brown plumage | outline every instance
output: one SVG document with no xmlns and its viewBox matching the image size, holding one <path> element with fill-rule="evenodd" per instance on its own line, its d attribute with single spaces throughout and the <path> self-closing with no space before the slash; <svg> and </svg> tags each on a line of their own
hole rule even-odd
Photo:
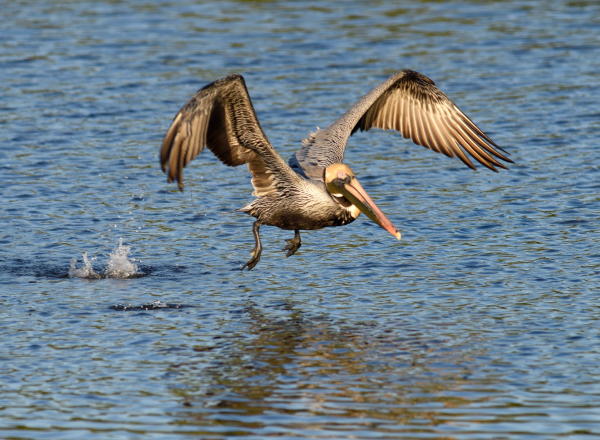
<svg viewBox="0 0 600 440">
<path fill-rule="evenodd" d="M 342 163 L 347 140 L 355 131 L 375 128 L 396 130 L 414 142 L 451 157 L 458 157 L 471 168 L 476 168 L 468 156 L 490 169 L 505 168 L 501 161 L 512 162 L 490 138 L 484 133 L 426 76 L 410 70 L 404 70 L 392 76 L 362 98 L 340 118 L 326 129 L 318 130 L 306 139 L 302 148 L 286 163 L 273 148 L 259 124 L 242 76 L 232 75 L 216 81 L 199 90 L 185 106 L 176 114 L 164 139 L 160 154 L 161 167 L 167 174 L 169 182 L 176 181 L 183 191 L 183 168 L 207 146 L 224 163 L 229 166 L 248 165 L 256 198 L 241 210 L 257 218 L 253 228 L 256 244 L 251 258 L 242 268 L 252 269 L 258 262 L 262 250 L 259 229 L 262 224 L 293 230 L 295 234 L 285 248 L 289 257 L 301 246 L 299 230 L 309 230 L 350 223 L 362 212 L 393 235 L 400 239 L 400 233 L 367 195 L 350 168 Z"/>
<path fill-rule="evenodd" d="M 458 156 L 465 164 L 474 169 L 474 165 L 465 153 L 466 151 L 479 162 L 495 172 L 495 167 L 507 168 L 495 158 L 510 162 L 508 158 L 497 150 L 498 146 L 484 133 L 443 93 L 437 88 L 432 80 L 418 72 L 406 71 L 404 75 L 392 84 L 392 86 L 379 96 L 354 127 L 352 133 L 358 130 L 367 130 L 371 128 L 392 129 L 399 131 L 407 138 L 418 144 L 451 157 Z"/>
</svg>

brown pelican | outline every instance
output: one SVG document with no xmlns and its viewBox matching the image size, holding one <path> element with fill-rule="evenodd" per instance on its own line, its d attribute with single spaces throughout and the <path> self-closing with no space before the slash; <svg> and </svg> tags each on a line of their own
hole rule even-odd
<svg viewBox="0 0 600 440">
<path fill-rule="evenodd" d="M 231 166 L 248 165 L 256 199 L 239 210 L 256 217 L 253 227 L 255 244 L 250 260 L 241 267 L 251 269 L 259 262 L 262 250 L 259 229 L 262 224 L 295 231 L 284 248 L 289 258 L 301 245 L 300 230 L 312 230 L 351 223 L 362 212 L 398 239 L 402 235 L 370 198 L 350 168 L 342 163 L 348 138 L 355 132 L 375 128 L 396 130 L 415 143 L 451 157 L 457 157 L 471 168 L 475 168 L 469 156 L 491 170 L 506 168 L 499 160 L 513 162 L 498 150 L 504 151 L 485 134 L 425 75 L 409 70 L 404 70 L 393 75 L 364 96 L 334 123 L 309 135 L 287 164 L 274 149 L 261 128 L 242 76 L 235 74 L 218 80 L 199 90 L 175 116 L 165 136 L 160 153 L 161 168 L 167 174 L 169 182 L 177 180 L 179 189 L 183 190 L 183 168 L 207 146 L 225 164 Z"/>
</svg>

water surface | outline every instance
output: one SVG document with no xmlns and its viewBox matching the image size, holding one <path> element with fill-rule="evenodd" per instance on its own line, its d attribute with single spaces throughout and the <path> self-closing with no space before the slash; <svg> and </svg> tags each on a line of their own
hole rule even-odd
<svg viewBox="0 0 600 440">
<path fill-rule="evenodd" d="M 413 2 L 399 3 L 238 1 L 210 2 L 139 1 L 15 2 L 3 6 L 0 39 L 0 189 L 2 193 L 0 244 L 0 438 L 40 438 L 323 438 L 589 438 L 600 434 L 600 310 L 597 299 L 600 285 L 599 58 L 600 6 L 594 1 Z M 470 171 L 462 164 L 412 145 L 396 134 L 374 131 L 353 136 L 346 157 L 373 198 L 404 234 L 400 242 L 364 218 L 346 227 L 303 233 L 303 248 L 287 260 L 281 250 L 291 233 L 263 227 L 264 256 L 254 272 L 239 272 L 252 247 L 251 218 L 235 210 L 251 200 L 247 170 L 227 168 L 206 151 L 187 169 L 185 193 L 166 183 L 156 158 L 161 139 L 175 112 L 200 86 L 232 72 L 243 73 L 265 132 L 286 159 L 313 128 L 328 124 L 371 87 L 403 67 L 415 69 L 433 78 L 517 162 L 508 172 Z M 72 269 L 96 272 L 95 280 L 82 278 Z"/>
</svg>

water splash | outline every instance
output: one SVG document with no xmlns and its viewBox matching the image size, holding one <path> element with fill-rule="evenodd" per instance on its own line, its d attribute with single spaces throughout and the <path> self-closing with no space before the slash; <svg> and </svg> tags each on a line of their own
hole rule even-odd
<svg viewBox="0 0 600 440">
<path fill-rule="evenodd" d="M 131 260 L 128 257 L 130 250 L 130 246 L 123 245 L 123 241 L 120 237 L 117 248 L 110 254 L 105 273 L 106 276 L 110 278 L 131 278 L 139 275 L 138 268 L 136 264 Z"/>
<path fill-rule="evenodd" d="M 88 257 L 87 252 L 83 252 L 82 256 L 83 260 L 83 265 L 79 269 L 77 266 L 77 258 L 73 258 L 70 263 L 68 274 L 69 277 L 74 278 L 72 277 L 91 279 L 98 279 L 102 276 L 93 270 L 92 261 Z"/>
<path fill-rule="evenodd" d="M 68 273 L 69 277 L 73 277 L 91 279 L 109 278 L 124 279 L 138 277 L 143 275 L 139 270 L 135 260 L 129 257 L 131 247 L 124 245 L 122 238 L 120 238 L 117 247 L 109 254 L 106 268 L 102 274 L 97 273 L 94 269 L 92 263 L 95 258 L 89 259 L 86 251 L 82 253 L 83 265 L 77 268 L 77 259 L 73 258 L 70 263 L 70 267 Z"/>
</svg>

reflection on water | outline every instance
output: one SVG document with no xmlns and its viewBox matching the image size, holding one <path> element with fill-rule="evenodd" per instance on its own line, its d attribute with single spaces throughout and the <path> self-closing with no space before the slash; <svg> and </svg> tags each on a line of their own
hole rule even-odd
<svg viewBox="0 0 600 440">
<path fill-rule="evenodd" d="M 485 356 L 485 349 L 478 346 L 476 338 L 463 341 L 460 346 L 452 346 L 452 341 L 432 339 L 414 329 L 404 334 L 398 329 L 381 329 L 374 323 L 348 324 L 331 322 L 325 317 L 306 317 L 300 305 L 286 301 L 278 306 L 287 313 L 287 318 L 274 320 L 251 303 L 239 314 L 248 325 L 247 333 L 235 335 L 224 344 L 210 347 L 196 347 L 197 354 L 188 362 L 172 366 L 171 370 L 182 384 L 172 391 L 190 408 L 181 412 L 182 424 L 200 426 L 205 433 L 215 432 L 261 436 L 300 430 L 307 425 L 314 438 L 342 438 L 351 433 L 374 429 L 383 433 L 437 432 L 424 427 L 446 422 L 446 410 L 486 401 L 485 382 L 471 377 L 474 358 Z M 204 352 L 218 350 L 218 356 L 206 365 Z M 475 391 L 479 386 L 482 392 Z"/>
</svg>

